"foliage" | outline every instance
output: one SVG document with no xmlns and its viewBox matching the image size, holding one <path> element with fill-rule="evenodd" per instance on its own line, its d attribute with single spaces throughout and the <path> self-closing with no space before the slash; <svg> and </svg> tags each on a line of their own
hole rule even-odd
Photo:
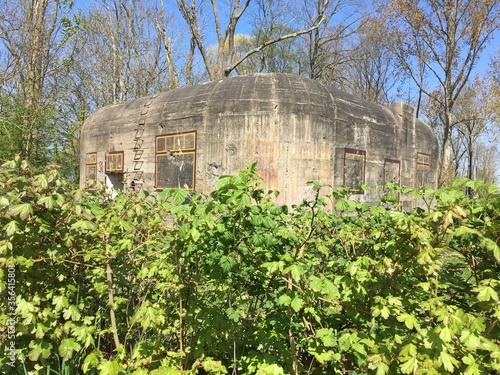
<svg viewBox="0 0 500 375">
<path fill-rule="evenodd" d="M 378 374 L 445 373 L 481 374 L 500 370 L 500 247 L 500 196 L 496 187 L 469 180 L 456 181 L 451 188 L 423 192 L 393 187 L 398 194 L 408 192 L 431 202 L 431 209 L 415 208 L 411 213 L 389 208 L 385 202 L 373 207 L 351 200 L 345 190 L 324 194 L 328 187 L 312 183 L 318 194 L 315 200 L 291 207 L 274 205 L 271 192 L 265 191 L 252 164 L 235 176 L 223 176 L 218 183 L 218 189 L 208 196 L 174 188 L 158 194 L 121 194 L 110 200 L 104 190 L 86 191 L 74 190 L 52 169 L 43 174 L 34 174 L 27 164 L 18 160 L 5 164 L 0 175 L 1 216 L 0 249 L 2 301 L 7 301 L 7 266 L 15 264 L 16 326 L 16 373 L 155 374 L 222 374 L 226 373 L 285 374 L 374 373 Z M 2 303 L 0 313 L 2 351 L 8 352 L 8 304 Z M 12 372 L 7 355 L 0 358 L 4 370 Z M 475 190 L 474 200 L 464 194 L 464 185 Z"/>
</svg>

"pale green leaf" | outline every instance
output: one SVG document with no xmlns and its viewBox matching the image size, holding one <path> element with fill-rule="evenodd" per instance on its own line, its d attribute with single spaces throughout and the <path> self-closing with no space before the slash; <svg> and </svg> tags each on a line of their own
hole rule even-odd
<svg viewBox="0 0 500 375">
<path fill-rule="evenodd" d="M 333 347 L 335 342 L 332 328 L 321 328 L 316 331 L 316 336 L 321 340 L 322 344 L 326 347 Z"/>
<path fill-rule="evenodd" d="M 440 339 L 444 342 L 450 342 L 452 339 L 452 335 L 450 330 L 449 327 L 443 327 L 441 330 L 441 332 L 439 334 Z"/>
<path fill-rule="evenodd" d="M 95 230 L 95 225 L 89 221 L 85 220 L 80 220 L 72 224 L 71 229 L 76 230 Z"/>
<path fill-rule="evenodd" d="M 440 364 L 444 367 L 446 371 L 451 372 L 453 372 L 454 367 L 458 366 L 458 361 L 451 355 L 447 352 L 443 351 L 440 354 L 438 359 Z"/>
<path fill-rule="evenodd" d="M 404 374 L 411 374 L 415 373 L 418 368 L 418 362 L 416 358 L 415 357 L 411 357 L 405 362 L 401 365 L 401 372 Z"/>
<path fill-rule="evenodd" d="M 68 301 L 67 297 L 63 295 L 58 295 L 60 296 L 54 296 L 52 300 L 52 303 L 55 307 L 55 311 L 61 311 L 63 308 L 67 308 L 69 304 Z"/>
<path fill-rule="evenodd" d="M 63 315 L 64 319 L 69 320 L 71 319 L 73 321 L 79 321 L 81 316 L 77 306 L 74 305 L 70 305 L 66 310 L 65 308 Z"/>
<path fill-rule="evenodd" d="M 103 360 L 98 366 L 99 371 L 100 369 L 100 375 L 118 375 L 121 371 L 125 371 L 124 370 L 120 363 L 119 363 L 115 360 Z"/>
<path fill-rule="evenodd" d="M 67 338 L 62 340 L 60 345 L 59 348 L 59 354 L 64 360 L 68 360 L 72 358 L 74 353 L 74 352 L 78 352 L 81 348 L 80 344 L 76 342 L 74 338 Z"/>
<path fill-rule="evenodd" d="M 22 220 L 26 220 L 30 215 L 33 215 L 33 208 L 31 204 L 27 203 L 20 203 L 22 204 L 17 204 L 10 206 L 7 212 L 8 217 L 9 216 L 17 216 L 21 218 Z"/>
<path fill-rule="evenodd" d="M 290 305 L 293 309 L 296 312 L 300 311 L 304 305 L 304 300 L 299 297 L 294 297 L 290 304 Z"/>
<path fill-rule="evenodd" d="M 283 294 L 285 295 L 280 296 L 278 300 L 278 304 L 280 305 L 289 306 L 292 300 L 292 299 L 289 295 Z"/>
<path fill-rule="evenodd" d="M 4 226 L 4 230 L 7 236 L 11 236 L 15 234 L 18 230 L 18 226 L 19 226 L 18 222 L 14 220 L 13 220 L 9 222 Z"/>
<path fill-rule="evenodd" d="M 28 354 L 28 356 L 30 360 L 35 362 L 39 360 L 41 357 L 41 359 L 45 359 L 49 358 L 51 354 L 52 346 L 50 343 L 44 342 L 40 340 L 36 340 L 35 342 L 30 342 L 29 347 L 31 350 Z"/>
<path fill-rule="evenodd" d="M 101 351 L 96 350 L 85 357 L 82 367 L 83 372 L 86 373 L 91 369 L 95 369 L 98 365 L 102 356 L 100 352 Z"/>
</svg>

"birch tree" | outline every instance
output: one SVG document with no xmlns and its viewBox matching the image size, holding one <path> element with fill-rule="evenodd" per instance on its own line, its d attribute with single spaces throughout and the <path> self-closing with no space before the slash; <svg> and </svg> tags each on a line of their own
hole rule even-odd
<svg viewBox="0 0 500 375">
<path fill-rule="evenodd" d="M 381 0 L 380 5 L 380 19 L 387 31 L 387 36 L 391 43 L 392 52 L 397 56 L 402 67 L 411 77 L 420 90 L 442 106 L 444 116 L 443 143 L 441 148 L 439 184 L 442 185 L 451 179 L 451 141 L 453 126 L 453 109 L 464 88 L 469 81 L 473 70 L 483 50 L 492 37 L 494 31 L 498 29 L 500 17 L 498 0 L 422 0 L 414 2 L 403 0 Z M 422 73 L 426 73 L 426 77 L 422 77 Z"/>
</svg>

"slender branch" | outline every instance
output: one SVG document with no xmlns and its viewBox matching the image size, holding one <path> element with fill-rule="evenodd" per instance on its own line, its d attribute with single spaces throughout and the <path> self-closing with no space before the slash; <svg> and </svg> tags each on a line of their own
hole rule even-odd
<svg viewBox="0 0 500 375">
<path fill-rule="evenodd" d="M 235 69 L 248 58 L 253 55 L 261 51 L 265 48 L 273 44 L 302 35 L 309 33 L 319 28 L 319 26 L 323 23 L 325 19 L 325 15 L 322 15 L 318 22 L 315 25 L 308 29 L 298 31 L 284 35 L 278 37 L 274 39 L 272 39 L 249 51 L 245 54 L 238 60 L 225 68 L 224 70 L 224 74 L 226 77 L 230 75 L 231 72 Z"/>
<path fill-rule="evenodd" d="M 118 336 L 118 332 L 115 313 L 113 305 L 114 305 L 113 278 L 112 280 L 111 256 L 108 241 L 106 238 L 106 253 L 107 257 L 106 264 L 106 273 L 108 292 L 108 301 L 110 312 L 110 321 L 111 321 L 113 337 L 116 349 L 120 348 L 120 341 Z"/>
</svg>

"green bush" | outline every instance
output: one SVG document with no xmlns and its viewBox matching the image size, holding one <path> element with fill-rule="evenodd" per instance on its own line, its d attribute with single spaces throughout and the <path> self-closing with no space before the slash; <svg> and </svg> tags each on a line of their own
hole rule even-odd
<svg viewBox="0 0 500 375">
<path fill-rule="evenodd" d="M 391 196 L 406 193 L 426 200 L 431 208 L 403 212 L 397 209 L 397 200 L 383 198 L 380 205 L 371 207 L 350 199 L 347 191 L 328 192 L 328 188 L 313 182 L 317 198 L 292 207 L 274 205 L 272 197 L 276 192 L 266 192 L 252 165 L 235 176 L 224 176 L 218 181 L 218 189 L 208 196 L 184 190 L 166 190 L 159 195 L 124 193 L 110 200 L 104 190 L 82 191 L 74 189 L 53 170 L 37 175 L 24 163 L 18 160 L 5 164 L 0 174 L 0 233 L 1 345 L 5 355 L 0 357 L 0 364 L 7 373 L 72 374 L 345 374 L 438 374 L 447 373 L 480 374 L 500 372 L 500 247 L 500 195 L 496 187 L 469 180 L 456 181 L 451 188 L 422 192 L 392 186 Z M 477 192 L 473 200 L 463 193 L 465 185 Z M 328 213 L 326 207 L 335 207 L 335 213 Z"/>
</svg>

